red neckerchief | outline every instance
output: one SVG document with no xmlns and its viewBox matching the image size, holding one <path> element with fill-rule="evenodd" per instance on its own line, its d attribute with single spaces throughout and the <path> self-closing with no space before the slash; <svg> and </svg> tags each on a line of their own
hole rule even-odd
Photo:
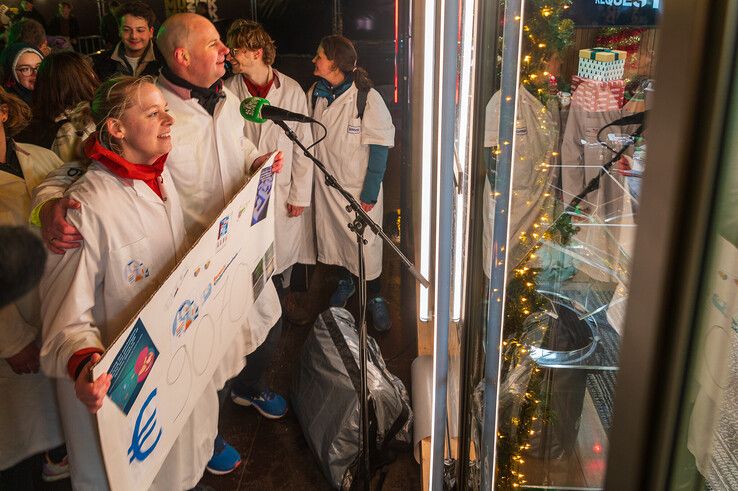
<svg viewBox="0 0 738 491">
<path fill-rule="evenodd" d="M 242 75 L 243 80 L 248 88 L 249 93 L 253 96 L 261 98 L 266 98 L 267 95 L 277 76 L 276 72 L 272 71 L 273 75 L 272 79 L 264 85 L 262 86 L 257 85 L 252 82 L 244 75 Z"/>
<path fill-rule="evenodd" d="M 98 139 L 98 133 L 94 132 L 86 141 L 84 145 L 84 151 L 86 156 L 91 159 L 99 162 L 109 169 L 115 175 L 122 178 L 141 180 L 156 193 L 159 197 L 163 199 L 159 185 L 159 178 L 163 170 L 168 154 L 165 154 L 160 157 L 151 165 L 145 165 L 132 163 L 102 145 Z"/>
</svg>

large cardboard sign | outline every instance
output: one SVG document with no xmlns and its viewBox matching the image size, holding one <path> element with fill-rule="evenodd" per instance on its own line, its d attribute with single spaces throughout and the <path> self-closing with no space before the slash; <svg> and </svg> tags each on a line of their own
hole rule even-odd
<svg viewBox="0 0 738 491">
<path fill-rule="evenodd" d="M 274 207 L 270 205 L 273 175 L 271 171 L 272 157 L 232 200 L 116 340 L 108 348 L 93 372 L 95 379 L 105 372 L 112 375 L 111 385 L 101 409 L 97 414 L 101 446 L 110 485 L 113 490 L 148 489 L 235 334 L 246 322 L 247 314 L 274 271 Z"/>
</svg>

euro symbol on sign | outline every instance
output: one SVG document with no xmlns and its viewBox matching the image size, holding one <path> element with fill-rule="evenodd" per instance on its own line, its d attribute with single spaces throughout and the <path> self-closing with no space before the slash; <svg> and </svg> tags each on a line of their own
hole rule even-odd
<svg viewBox="0 0 738 491">
<path fill-rule="evenodd" d="M 162 435 L 161 427 L 154 441 L 144 450 L 144 446 L 156 427 L 156 415 L 157 411 L 155 408 L 142 427 L 141 424 L 143 416 L 149 404 L 157 393 L 156 387 L 149 395 L 139 411 L 136 421 L 132 437 L 132 443 L 128 450 L 130 464 L 135 460 L 143 461 L 150 455 L 157 445 Z"/>
</svg>

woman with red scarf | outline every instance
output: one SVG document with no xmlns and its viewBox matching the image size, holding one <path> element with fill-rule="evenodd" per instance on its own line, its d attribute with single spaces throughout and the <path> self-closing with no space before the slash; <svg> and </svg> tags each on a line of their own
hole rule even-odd
<svg viewBox="0 0 738 491">
<path fill-rule="evenodd" d="M 97 131 L 85 143 L 85 154 L 91 161 L 86 173 L 69 188 L 66 194 L 79 202 L 81 207 L 69 211 L 67 218 L 86 237 L 80 248 L 51 257 L 41 286 L 44 329 L 41 363 L 46 372 L 56 377 L 63 425 L 67 435 L 72 484 L 75 489 L 105 489 L 109 487 L 99 448 L 93 414 L 103 405 L 111 380 L 107 373 L 90 382 L 90 368 L 171 270 L 186 250 L 187 243 L 179 199 L 166 166 L 167 156 L 171 149 L 170 131 L 173 122 L 162 94 L 150 78 L 118 77 L 102 83 L 90 107 Z M 204 392 L 154 481 L 152 489 L 191 489 L 198 482 L 213 451 L 213 442 L 217 432 L 218 402 L 216 388 L 211 384 Z"/>
</svg>

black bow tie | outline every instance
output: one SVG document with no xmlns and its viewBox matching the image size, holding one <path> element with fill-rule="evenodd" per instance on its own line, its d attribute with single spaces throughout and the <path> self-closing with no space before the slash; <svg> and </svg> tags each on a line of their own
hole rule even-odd
<svg viewBox="0 0 738 491">
<path fill-rule="evenodd" d="M 192 97 L 196 99 L 201 106 L 213 117 L 215 109 L 220 99 L 224 99 L 226 96 L 223 90 L 223 82 L 219 78 L 214 84 L 207 88 L 196 86 L 176 75 L 166 65 L 162 67 L 161 72 L 167 80 L 178 86 L 189 90 Z"/>
<path fill-rule="evenodd" d="M 213 86 L 206 88 L 199 88 L 199 87 L 191 89 L 191 95 L 198 100 L 198 102 L 212 117 L 214 114 L 215 108 L 220 99 L 225 99 L 225 93 L 222 89 L 222 81 L 218 80 Z"/>
</svg>

